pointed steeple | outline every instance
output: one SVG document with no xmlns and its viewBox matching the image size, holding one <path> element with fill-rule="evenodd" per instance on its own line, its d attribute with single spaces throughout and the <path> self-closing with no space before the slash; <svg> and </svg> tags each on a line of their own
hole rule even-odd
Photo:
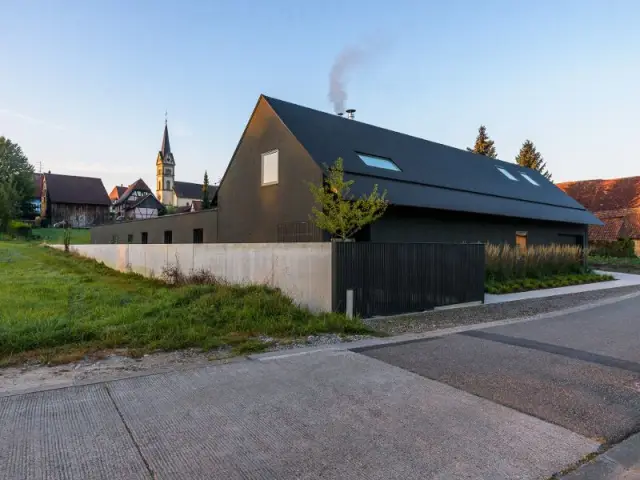
<svg viewBox="0 0 640 480">
<path fill-rule="evenodd" d="M 166 158 L 167 154 L 171 153 L 169 138 L 167 122 L 166 117 L 165 119 L 165 124 L 163 136 L 162 144 L 160 152 L 163 158 Z"/>
</svg>

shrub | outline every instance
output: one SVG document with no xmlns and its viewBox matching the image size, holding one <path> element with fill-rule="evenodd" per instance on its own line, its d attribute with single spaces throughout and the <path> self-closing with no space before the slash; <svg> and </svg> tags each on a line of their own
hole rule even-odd
<svg viewBox="0 0 640 480">
<path fill-rule="evenodd" d="M 32 229 L 30 225 L 24 222 L 14 220 L 9 223 L 9 232 L 17 237 L 30 238 L 32 233 Z"/>
<path fill-rule="evenodd" d="M 614 242 L 592 242 L 591 246 L 589 250 L 589 255 L 607 257 L 616 257 L 620 258 L 625 257 L 635 257 L 635 244 L 633 240 L 629 238 L 619 239 Z"/>
<path fill-rule="evenodd" d="M 528 248 L 523 252 L 517 247 L 506 244 L 500 245 L 487 244 L 485 251 L 486 275 L 487 280 L 501 282 L 514 279 L 541 278 L 556 275 L 565 275 L 584 272 L 582 253 L 582 248 L 575 245 L 561 245 L 533 246 Z"/>
</svg>

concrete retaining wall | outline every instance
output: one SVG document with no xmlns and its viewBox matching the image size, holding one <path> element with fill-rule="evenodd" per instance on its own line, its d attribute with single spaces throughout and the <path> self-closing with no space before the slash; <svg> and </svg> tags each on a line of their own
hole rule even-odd
<svg viewBox="0 0 640 480">
<path fill-rule="evenodd" d="M 131 244 L 127 245 L 107 244 L 71 245 L 71 250 L 79 254 L 103 262 L 109 267 L 122 271 L 130 270 L 146 276 L 159 276 L 165 266 L 178 264 L 185 274 L 193 270 L 205 269 L 210 271 L 217 277 L 235 284 L 265 284 L 279 288 L 300 305 L 305 306 L 315 311 L 331 311 L 332 306 L 331 251 L 331 243 L 249 243 L 247 244 L 183 244 L 153 245 Z M 55 248 L 65 248 L 58 244 Z"/>
</svg>

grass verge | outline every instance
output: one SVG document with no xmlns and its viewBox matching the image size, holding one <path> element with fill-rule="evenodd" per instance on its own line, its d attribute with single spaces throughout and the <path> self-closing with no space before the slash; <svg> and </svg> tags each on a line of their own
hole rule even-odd
<svg viewBox="0 0 640 480">
<path fill-rule="evenodd" d="M 615 278 L 610 275 L 604 275 L 593 273 L 585 273 L 581 274 L 559 275 L 537 278 L 523 278 L 501 281 L 496 281 L 488 280 L 485 284 L 485 292 L 491 294 L 503 294 L 521 292 L 533 290 L 553 288 L 599 282 L 612 280 Z"/>
<path fill-rule="evenodd" d="M 640 274 L 640 257 L 614 257 L 594 256 L 590 256 L 588 260 L 591 268 L 607 271 L 627 273 Z"/>
<path fill-rule="evenodd" d="M 119 273 L 95 261 L 28 243 L 0 241 L 0 366 L 16 363 L 32 358 L 50 362 L 70 361 L 89 353 L 118 348 L 126 348 L 139 354 L 156 350 L 170 350 L 194 347 L 207 350 L 228 346 L 239 352 L 259 351 L 262 347 L 257 339 L 262 335 L 276 339 L 291 338 L 324 333 L 355 334 L 372 332 L 362 322 L 339 314 L 316 314 L 297 306 L 279 290 L 263 286 L 238 286 L 217 284 L 172 286 L 134 274 Z"/>
<path fill-rule="evenodd" d="M 51 228 L 33 228 L 32 233 L 39 242 L 46 242 L 50 244 L 63 244 L 63 238 L 65 229 L 49 227 Z M 90 244 L 90 229 L 71 229 L 71 244 Z"/>
</svg>

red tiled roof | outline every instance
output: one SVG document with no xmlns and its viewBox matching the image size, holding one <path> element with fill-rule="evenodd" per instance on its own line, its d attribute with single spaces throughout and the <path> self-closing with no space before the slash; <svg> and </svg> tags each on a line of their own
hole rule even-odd
<svg viewBox="0 0 640 480">
<path fill-rule="evenodd" d="M 110 191 L 109 198 L 113 201 L 118 200 L 127 189 L 129 187 L 121 186 L 115 186 L 111 192 Z"/>
<path fill-rule="evenodd" d="M 637 209 L 623 209 L 611 211 L 597 212 L 594 214 L 605 224 L 602 226 L 589 226 L 589 241 L 615 241 L 621 238 L 625 238 L 640 239 L 640 208 Z"/>
<path fill-rule="evenodd" d="M 620 209 L 640 208 L 640 176 L 606 180 L 602 179 L 560 183 L 556 185 L 563 190 L 569 195 L 592 212 L 621 210 Z"/>
<path fill-rule="evenodd" d="M 616 241 L 620 236 L 620 231 L 624 222 L 624 217 L 614 217 L 612 218 L 600 218 L 604 224 L 603 226 L 593 225 L 588 226 L 588 233 L 589 241 Z"/>
</svg>

